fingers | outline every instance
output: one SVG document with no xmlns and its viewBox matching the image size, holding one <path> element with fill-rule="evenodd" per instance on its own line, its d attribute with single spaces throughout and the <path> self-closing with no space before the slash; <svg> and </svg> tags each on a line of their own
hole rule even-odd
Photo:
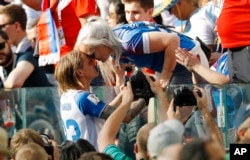
<svg viewBox="0 0 250 160">
<path fill-rule="evenodd" d="M 131 83 L 129 80 L 127 83 L 126 81 L 126 86 L 123 87 L 123 92 L 122 101 L 125 99 L 129 99 L 129 101 L 133 101 L 134 97 L 132 89 Z"/>
<path fill-rule="evenodd" d="M 184 55 L 185 54 L 187 56 L 192 56 L 192 53 L 190 52 L 185 48 L 184 48 L 182 49 L 181 49 Z"/>
<path fill-rule="evenodd" d="M 197 87 L 196 86 L 193 90 L 193 94 L 197 100 L 198 97 L 199 98 L 201 98 L 204 94 L 204 92 L 203 88 Z"/>
<path fill-rule="evenodd" d="M 184 62 L 185 59 L 192 56 L 192 55 L 188 50 L 184 48 L 182 49 L 183 48 L 179 48 L 175 50 L 176 56 L 176 58 L 183 62 Z"/>
<path fill-rule="evenodd" d="M 126 88 L 132 90 L 131 82 L 129 81 L 127 81 L 126 84 L 127 85 L 123 87 L 128 87 Z"/>
<path fill-rule="evenodd" d="M 180 107 L 178 106 L 174 106 L 174 99 L 172 99 L 170 103 L 169 108 L 168 110 L 176 114 L 180 114 Z"/>
<path fill-rule="evenodd" d="M 183 59 L 183 57 L 182 50 L 179 48 L 175 50 L 176 61 L 183 62 L 184 57 Z"/>
<path fill-rule="evenodd" d="M 169 81 L 161 80 L 160 81 L 161 87 L 164 89 L 166 89 L 169 84 Z"/>
<path fill-rule="evenodd" d="M 174 99 L 172 99 L 169 105 L 168 111 L 174 111 L 174 104 L 173 103 Z"/>
<path fill-rule="evenodd" d="M 180 117 L 180 107 L 178 106 L 176 106 L 175 113 L 177 117 Z"/>
<path fill-rule="evenodd" d="M 188 51 L 186 50 L 184 50 L 180 48 L 179 48 L 175 50 L 176 60 L 178 63 L 183 64 L 184 64 L 184 63 L 186 59 L 189 55 Z"/>
<path fill-rule="evenodd" d="M 126 83 L 128 87 L 131 87 L 131 83 L 132 82 L 128 81 Z"/>
<path fill-rule="evenodd" d="M 175 100 L 172 99 L 169 106 L 167 113 L 168 119 L 175 119 L 179 120 L 180 118 L 180 107 L 178 106 L 175 107 L 173 101 Z"/>
<path fill-rule="evenodd" d="M 153 83 L 153 81 L 150 77 L 149 75 L 145 74 L 144 74 L 146 78 L 146 79 L 149 83 L 149 84 Z M 155 78 L 155 77 L 154 76 L 154 78 Z"/>
</svg>

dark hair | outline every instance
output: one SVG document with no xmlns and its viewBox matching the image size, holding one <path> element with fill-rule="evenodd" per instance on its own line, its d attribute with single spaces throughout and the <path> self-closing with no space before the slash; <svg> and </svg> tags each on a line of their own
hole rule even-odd
<svg viewBox="0 0 250 160">
<path fill-rule="evenodd" d="M 94 151 L 95 152 L 89 152 L 82 155 L 81 156 L 78 160 L 114 160 L 112 157 L 107 154 Z"/>
<path fill-rule="evenodd" d="M 144 10 L 146 10 L 154 7 L 154 0 L 122 0 L 123 3 L 127 3 L 138 2 Z"/>
<path fill-rule="evenodd" d="M 75 142 L 67 140 L 68 141 L 64 141 L 61 145 L 61 153 L 59 159 L 60 160 L 74 160 L 78 159 L 81 155 L 80 151 L 78 147 Z"/>
<path fill-rule="evenodd" d="M 196 138 L 198 139 L 195 139 L 191 142 L 190 142 L 185 145 L 184 146 L 180 153 L 180 155 L 179 159 L 182 160 L 202 160 L 209 160 L 209 156 L 206 151 L 206 147 L 205 149 L 206 143 L 212 142 L 210 141 L 212 140 L 205 140 L 200 138 Z"/>
<path fill-rule="evenodd" d="M 92 144 L 87 140 L 83 139 L 82 140 L 81 138 L 77 140 L 76 143 L 81 153 L 82 154 L 87 152 L 96 151 L 96 150 Z"/>
<path fill-rule="evenodd" d="M 125 8 L 124 10 L 124 4 L 120 1 L 122 0 L 110 0 L 110 4 L 113 4 L 115 7 L 115 13 L 116 13 L 118 17 L 118 21 L 116 22 L 119 24 L 124 24 L 128 23 L 126 19 L 125 10 L 124 12 Z"/>
<path fill-rule="evenodd" d="M 68 140 L 64 141 L 61 145 L 61 149 L 60 160 L 75 160 L 79 158 L 82 154 L 87 153 L 92 151 L 96 151 L 93 145 L 88 141 L 84 139 L 79 139 L 75 142 Z"/>
<path fill-rule="evenodd" d="M 0 35 L 5 41 L 9 40 L 9 38 L 7 34 L 7 33 L 2 30 L 0 30 Z"/>
<path fill-rule="evenodd" d="M 10 23 L 14 23 L 16 22 L 20 23 L 21 28 L 25 31 L 26 29 L 27 20 L 27 16 L 25 11 L 23 7 L 21 5 L 17 4 L 10 4 L 5 6 L 0 9 L 0 14 L 6 14 L 4 15 L 8 16 Z"/>
</svg>

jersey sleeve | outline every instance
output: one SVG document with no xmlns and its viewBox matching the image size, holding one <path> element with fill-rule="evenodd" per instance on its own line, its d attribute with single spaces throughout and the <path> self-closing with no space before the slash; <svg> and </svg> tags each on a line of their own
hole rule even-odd
<svg viewBox="0 0 250 160">
<path fill-rule="evenodd" d="M 106 103 L 105 103 L 96 96 L 95 94 L 91 93 L 84 92 L 77 95 L 77 97 L 75 97 L 76 102 L 79 107 L 79 108 L 84 115 L 90 115 L 99 118 L 106 105 Z"/>
</svg>

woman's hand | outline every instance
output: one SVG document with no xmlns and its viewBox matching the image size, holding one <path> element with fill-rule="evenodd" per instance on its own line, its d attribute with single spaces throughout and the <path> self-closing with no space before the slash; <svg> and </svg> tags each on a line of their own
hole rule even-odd
<svg viewBox="0 0 250 160">
<path fill-rule="evenodd" d="M 180 64 L 186 67 L 189 71 L 193 71 L 194 67 L 196 64 L 200 64 L 200 59 L 199 54 L 194 55 L 190 53 L 185 49 L 177 48 L 179 49 L 176 49 L 175 53 L 176 57 L 176 61 Z"/>
</svg>

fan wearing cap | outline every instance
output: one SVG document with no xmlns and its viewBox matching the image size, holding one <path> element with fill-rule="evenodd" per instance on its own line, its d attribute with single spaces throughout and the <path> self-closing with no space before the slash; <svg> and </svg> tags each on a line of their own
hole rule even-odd
<svg viewBox="0 0 250 160">
<path fill-rule="evenodd" d="M 174 119 L 171 119 L 157 125 L 156 127 L 151 130 L 149 136 L 147 146 L 150 156 L 154 159 L 158 156 L 163 149 L 171 145 L 176 144 L 182 144 L 183 140 L 184 128 L 183 124 L 178 120 Z"/>
<path fill-rule="evenodd" d="M 11 153 L 8 147 L 8 135 L 5 129 L 4 129 L 0 127 L 0 160 L 4 160 L 11 156 Z"/>
<path fill-rule="evenodd" d="M 211 1 L 205 4 L 203 5 L 205 6 L 200 6 L 199 2 L 201 1 L 197 0 L 172 0 L 160 2 L 160 1 L 155 0 L 156 4 L 155 3 L 154 15 L 156 15 L 160 13 L 163 9 L 167 9 L 172 14 L 182 21 L 186 21 L 185 26 L 182 25 L 181 29 L 184 34 L 194 39 L 198 37 L 204 42 L 213 53 L 211 56 L 211 60 L 210 64 L 212 65 L 219 57 L 221 55 L 217 53 L 219 52 L 215 52 L 215 40 L 217 36 L 215 31 L 214 30 L 216 25 L 216 21 L 219 16 L 219 15 L 221 8 L 221 3 L 217 2 Z M 161 7 L 160 6 L 159 8 L 160 4 L 162 4 Z"/>
</svg>

